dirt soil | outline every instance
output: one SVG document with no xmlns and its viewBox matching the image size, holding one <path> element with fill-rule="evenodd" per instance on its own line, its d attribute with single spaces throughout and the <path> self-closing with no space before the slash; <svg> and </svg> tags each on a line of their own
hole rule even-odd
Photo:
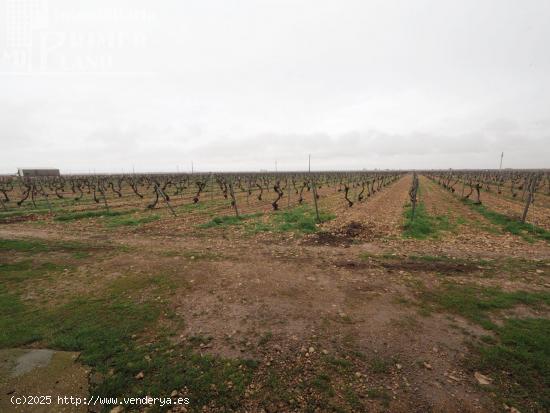
<svg viewBox="0 0 550 413">
<path fill-rule="evenodd" d="M 0 225 L 0 238 L 36 238 L 110 244 L 128 248 L 124 253 L 113 253 L 99 260 L 88 260 L 72 269 L 70 279 L 60 279 L 56 285 L 43 284 L 45 298 L 62 301 L 64 294 L 85 291 L 91 280 L 98 286 L 127 275 L 176 274 L 179 282 L 164 304 L 182 321 L 174 341 L 184 344 L 194 337 L 209 337 L 195 349 L 200 353 L 257 359 L 261 363 L 238 412 L 278 412 L 327 411 L 324 405 L 306 406 L 306 396 L 288 402 L 272 402 L 259 396 L 271 370 L 287 372 L 289 383 L 296 385 L 311 380 L 317 367 L 329 357 L 346 360 L 352 365 L 346 384 L 360 398 L 355 411 L 382 412 L 493 412 L 501 410 L 501 405 L 477 383 L 472 367 L 466 362 L 471 352 L 469 341 L 489 333 L 462 318 L 443 314 L 422 315 L 414 305 L 417 295 L 417 284 L 438 285 L 442 274 L 466 282 L 502 285 L 507 282 L 508 288 L 547 288 L 548 278 L 534 285 L 527 279 L 517 279 L 508 274 L 494 274 L 489 278 L 482 277 L 483 269 L 471 261 L 479 258 L 497 260 L 512 257 L 527 259 L 550 259 L 550 245 L 541 241 L 532 244 L 512 234 L 497 233 L 486 219 L 425 178 L 421 178 L 422 199 L 429 214 L 448 215 L 456 227 L 436 239 L 416 240 L 402 238 L 403 206 L 408 201 L 409 175 L 349 209 L 340 194 L 332 193 L 322 196 L 322 207 L 334 213 L 337 218 L 322 225 L 316 234 L 266 233 L 243 235 L 234 227 L 196 231 L 196 220 L 180 218 L 172 222 L 168 219 L 121 231 L 106 230 L 95 221 L 45 225 L 15 220 Z M 455 262 L 414 260 L 413 256 L 449 256 L 464 260 Z M 488 207 L 501 208 L 491 197 L 484 194 Z M 549 277 L 548 272 L 536 276 Z"/>
</svg>

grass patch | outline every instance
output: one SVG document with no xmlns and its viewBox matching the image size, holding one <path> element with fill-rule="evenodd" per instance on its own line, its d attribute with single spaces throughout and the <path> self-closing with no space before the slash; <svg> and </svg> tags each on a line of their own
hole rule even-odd
<svg viewBox="0 0 550 413">
<path fill-rule="evenodd" d="M 53 251 L 70 252 L 85 251 L 90 249 L 90 246 L 79 242 L 67 241 L 49 241 L 34 239 L 0 239 L 0 250 L 26 252 L 34 253 L 41 252 L 49 252 Z"/>
<path fill-rule="evenodd" d="M 486 288 L 470 285 L 464 286 L 446 283 L 439 291 L 424 291 L 421 295 L 423 302 L 422 309 L 428 313 L 435 308 L 445 310 L 462 316 L 492 331 L 493 336 L 482 336 L 477 344 L 471 362 L 472 369 L 480 370 L 494 379 L 494 385 L 489 390 L 496 392 L 503 403 L 518 407 L 523 411 L 545 411 L 550 409 L 550 345 L 550 319 L 505 319 L 502 324 L 493 322 L 491 316 L 501 310 L 510 309 L 518 305 L 539 308 L 550 305 L 550 292 L 527 292 L 523 291 L 505 292 L 496 288 Z M 478 264 L 491 264 L 494 270 L 522 273 L 540 268 L 546 272 L 546 262 L 511 258 L 503 260 L 485 262 L 477 259 Z M 436 257 L 425 256 L 414 259 L 432 262 L 440 259 Z"/>
<path fill-rule="evenodd" d="M 215 217 L 210 221 L 204 224 L 199 225 L 200 228 L 210 228 L 231 226 L 244 224 L 243 223 L 250 219 L 260 217 L 263 213 L 256 213 L 252 214 L 246 214 L 238 216 L 233 215 L 229 216 L 219 216 Z"/>
<path fill-rule="evenodd" d="M 380 374 L 385 374 L 389 373 L 392 365 L 393 364 L 391 360 L 379 358 L 376 358 L 372 360 L 370 364 L 370 368 L 373 373 Z"/>
<path fill-rule="evenodd" d="M 265 346 L 273 337 L 273 336 L 272 332 L 268 331 L 269 332 L 265 332 L 260 338 L 258 342 L 258 346 Z"/>
<path fill-rule="evenodd" d="M 353 389 L 353 388 L 348 386 L 344 390 L 344 398 L 345 400 L 350 406 L 355 411 L 359 411 L 363 410 L 363 405 L 358 395 L 357 394 Z"/>
<path fill-rule="evenodd" d="M 539 308 L 544 305 L 550 305 L 550 292 L 532 292 L 520 291 L 506 292 L 494 287 L 481 287 L 473 285 L 460 285 L 448 283 L 443 288 L 434 291 L 424 290 L 421 294 L 421 298 L 424 304 L 427 304 L 439 309 L 445 310 L 464 317 L 482 326 L 487 329 L 494 329 L 497 327 L 489 318 L 489 313 L 496 310 L 500 310 L 509 309 L 521 304 L 535 308 Z M 423 308 L 431 309 L 428 306 Z"/>
<path fill-rule="evenodd" d="M 391 324 L 403 330 L 407 331 L 415 331 L 420 327 L 420 323 L 416 317 L 412 314 L 408 314 L 396 319 L 391 319 Z M 404 305 L 408 305 L 411 303 L 406 299 L 401 298 L 397 303 Z"/>
<path fill-rule="evenodd" d="M 403 236 L 407 238 L 423 239 L 432 238 L 437 238 L 439 232 L 452 230 L 454 226 L 450 221 L 448 215 L 435 216 L 429 215 L 427 212 L 424 204 L 420 202 L 416 206 L 414 220 L 412 216 L 412 207 L 409 203 L 405 207 L 404 215 L 405 221 L 403 228 Z"/>
<path fill-rule="evenodd" d="M 100 377 L 91 387 L 91 393 L 107 397 L 122 397 L 165 396 L 175 389 L 187 388 L 186 394 L 197 406 L 208 405 L 213 402 L 227 410 L 236 409 L 257 365 L 254 361 L 196 355 L 192 346 L 173 345 L 170 339 L 170 326 L 178 326 L 180 319 L 172 320 L 172 313 L 164 308 L 163 301 L 151 298 L 171 293 L 181 282 L 170 275 L 120 277 L 85 297 L 63 297 L 62 304 L 51 301 L 43 304 L 40 300 L 23 298 L 16 283 L 31 282 L 35 278 L 63 271 L 67 265 L 37 261 L 38 253 L 54 251 L 69 252 L 72 256 L 83 251 L 83 244 L 35 240 L 0 240 L 0 245 L 4 250 L 26 253 L 29 257 L 16 262 L 0 263 L 0 348 L 28 346 L 34 343 L 39 347 L 81 352 L 80 360 L 91 367 L 95 375 Z M 134 377 L 141 372 L 145 375 L 141 381 Z"/>
<path fill-rule="evenodd" d="M 94 210 L 93 211 L 89 211 L 75 212 L 63 214 L 55 216 L 54 220 L 56 221 L 65 222 L 83 219 L 89 218 L 104 217 L 113 217 L 130 214 L 135 210 L 126 211 Z"/>
<path fill-rule="evenodd" d="M 322 393 L 331 397 L 335 395 L 335 392 L 331 384 L 331 377 L 326 374 L 322 373 L 318 374 L 312 379 L 311 384 L 316 388 Z"/>
<path fill-rule="evenodd" d="M 118 296 L 134 297 L 135 293 L 139 294 L 139 297 L 143 297 L 144 293 L 149 292 L 156 296 L 169 294 L 174 292 L 177 287 L 186 287 L 190 284 L 187 281 L 179 279 L 176 275 L 158 273 L 146 275 L 142 274 L 136 275 L 127 275 L 119 277 L 110 282 L 104 294 L 106 298 L 110 297 L 115 300 Z M 164 301 L 160 299 L 156 299 L 158 304 L 162 304 Z"/>
<path fill-rule="evenodd" d="M 212 341 L 214 337 L 209 336 L 197 335 L 193 335 L 195 336 L 191 336 L 188 338 L 188 342 L 193 346 L 197 346 L 206 345 Z"/>
<path fill-rule="evenodd" d="M 250 235 L 265 232 L 273 231 L 273 228 L 271 224 L 263 222 L 258 221 L 255 221 L 251 222 L 247 222 L 245 225 L 245 229 L 246 233 Z"/>
<path fill-rule="evenodd" d="M 141 329 L 147 325 L 146 321 L 152 321 L 158 313 L 146 305 L 146 311 L 140 310 L 137 305 L 120 301 L 114 303 L 110 303 L 104 300 L 74 300 L 69 303 L 53 309 L 35 308 L 25 305 L 16 294 L 9 293 L 3 288 L 0 292 L 0 308 L 7 311 L 8 317 L 4 317 L 4 310 L 0 319 L 0 347 L 14 347 L 24 345 L 33 341 L 44 341 L 46 345 L 65 350 L 83 351 L 82 357 L 86 363 L 95 366 L 107 360 L 120 349 L 124 341 L 130 339 L 130 334 Z"/>
<path fill-rule="evenodd" d="M 276 403 L 280 402 L 289 403 L 293 396 L 294 387 L 287 382 L 287 377 L 281 372 L 270 367 L 267 371 L 265 379 L 265 383 L 262 390 L 260 390 L 260 398 L 266 403 Z"/>
<path fill-rule="evenodd" d="M 315 211 L 312 208 L 304 206 L 299 206 L 286 211 L 278 211 L 269 216 L 269 222 L 263 222 L 255 218 L 263 217 L 263 213 L 258 213 L 235 216 L 221 216 L 215 217 L 210 221 L 199 226 L 201 228 L 207 228 L 233 226 L 243 226 L 248 234 L 253 234 L 270 231 L 277 232 L 313 233 L 317 231 Z M 335 218 L 334 214 L 320 212 L 321 223 Z"/>
<path fill-rule="evenodd" d="M 21 282 L 30 279 L 35 279 L 42 278 L 56 272 L 60 272 L 67 268 L 67 265 L 61 265 L 50 262 L 45 262 L 38 264 L 33 264 L 32 260 L 24 260 L 13 263 L 0 263 L 0 278 L 1 282 Z"/>
<path fill-rule="evenodd" d="M 286 211 L 277 212 L 273 217 L 274 230 L 280 232 L 293 232 L 312 233 L 316 232 L 317 228 L 316 223 L 317 225 L 316 215 L 314 209 L 304 206 L 299 206 Z M 319 213 L 321 222 L 325 222 L 334 219 L 336 215 L 320 211 Z"/>
<path fill-rule="evenodd" d="M 0 211 L 0 220 L 7 218 L 8 218 L 31 215 L 43 215 L 48 213 L 51 211 L 48 209 L 35 209 L 31 210 L 24 210 L 4 211 Z"/>
<path fill-rule="evenodd" d="M 332 367 L 330 368 L 335 368 L 340 371 L 350 371 L 353 367 L 353 363 L 349 360 L 342 358 L 331 356 L 326 356 L 326 359 L 327 363 Z"/>
<path fill-rule="evenodd" d="M 116 216 L 109 218 L 104 224 L 109 228 L 115 228 L 123 226 L 137 226 L 148 223 L 156 221 L 160 219 L 160 216 L 157 214 L 153 214 L 143 217 L 124 216 L 124 215 Z"/>
<path fill-rule="evenodd" d="M 75 299 L 54 308 L 38 308 L 23 302 L 19 296 L 10 292 L 0 285 L 0 348 L 23 346 L 38 341 L 44 346 L 55 349 L 81 352 L 81 361 L 101 375 L 102 381 L 91 388 L 91 393 L 109 397 L 138 396 L 163 396 L 175 389 L 188 388 L 188 396 L 198 406 L 212 402 L 230 409 L 235 408 L 251 380 L 256 363 L 252 361 L 224 359 L 212 356 L 202 356 L 194 353 L 191 347 L 173 347 L 162 335 L 155 340 L 147 339 L 148 344 L 143 344 L 139 338 L 143 333 L 153 330 L 163 310 L 159 305 L 146 302 L 138 303 L 115 294 L 93 299 Z M 145 374 L 141 381 L 133 378 L 141 371 Z"/>
<path fill-rule="evenodd" d="M 496 344 L 482 345 L 478 347 L 479 357 L 476 363 L 480 369 L 490 373 L 491 377 L 496 377 L 495 384 L 507 404 L 519 407 L 521 411 L 550 411 L 550 319 L 530 318 L 527 319 L 511 319 L 505 320 L 504 324 L 496 329 L 498 339 Z"/>
<path fill-rule="evenodd" d="M 28 310 L 24 305 L 17 294 L 8 292 L 3 283 L 0 287 L 0 348 L 6 348 L 20 346 L 39 340 L 42 336 L 40 330 L 41 315 L 39 311 Z"/>
<path fill-rule="evenodd" d="M 391 397 L 387 391 L 383 389 L 381 389 L 371 388 L 366 391 L 366 394 L 369 398 L 374 399 L 380 400 L 382 402 L 383 406 L 388 407 L 391 399 Z"/>
<path fill-rule="evenodd" d="M 72 254 L 72 256 L 76 259 L 82 259 L 89 258 L 91 255 L 92 254 L 88 251 L 77 251 Z"/>
<path fill-rule="evenodd" d="M 533 224 L 525 223 L 497 212 L 491 210 L 481 204 L 475 204 L 473 201 L 467 200 L 462 201 L 471 208 L 479 213 L 486 218 L 492 223 L 500 227 L 504 231 L 520 236 L 531 243 L 535 239 L 545 240 L 550 242 L 550 232 Z"/>
</svg>

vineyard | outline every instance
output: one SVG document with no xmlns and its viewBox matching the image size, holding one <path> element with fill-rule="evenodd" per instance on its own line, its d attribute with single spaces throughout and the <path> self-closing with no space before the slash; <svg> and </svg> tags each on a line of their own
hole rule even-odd
<svg viewBox="0 0 550 413">
<path fill-rule="evenodd" d="M 156 210 L 167 208 L 173 216 L 177 216 L 176 209 L 191 210 L 191 206 L 210 204 L 213 213 L 227 214 L 233 212 L 238 218 L 240 210 L 245 214 L 271 210 L 278 211 L 317 201 L 337 202 L 338 198 L 350 208 L 356 203 L 364 202 L 377 192 L 399 179 L 404 174 L 400 172 L 341 172 L 335 173 L 231 174 L 153 174 L 75 176 L 26 178 L 6 176 L 0 178 L 0 200 L 4 219 L 25 220 L 28 215 L 47 213 L 62 215 L 56 218 L 63 221 L 63 213 L 70 211 L 85 216 L 102 215 L 101 209 L 109 214 L 121 215 L 135 210 L 129 208 Z M 477 205 L 482 205 L 481 194 L 486 193 L 489 200 L 501 199 L 500 205 L 508 205 L 513 216 L 517 215 L 517 209 L 521 208 L 521 222 L 525 224 L 530 207 L 537 201 L 542 208 L 532 215 L 535 222 L 547 225 L 550 221 L 550 173 L 542 171 L 507 171 L 503 172 L 473 171 L 430 172 L 423 174 L 464 201 L 470 201 Z"/>
<path fill-rule="evenodd" d="M 190 399 L 186 406 L 122 407 L 106 401 L 74 411 L 271 412 L 540 412 L 550 410 L 550 176 L 549 170 L 434 170 L 409 172 L 399 171 L 126 174 L 116 175 L 0 176 L 0 352 L 7 367 L 24 351 L 53 351 L 55 363 L 19 376 L 0 375 L 1 394 L 64 392 L 87 397 L 151 396 Z M 1 396 L 0 411 L 9 411 L 9 400 Z"/>
<path fill-rule="evenodd" d="M 226 213 L 223 200 L 238 217 L 240 208 L 245 214 L 268 209 L 278 211 L 281 207 L 290 208 L 327 197 L 334 198 L 338 193 L 350 208 L 356 202 L 362 202 L 399 178 L 403 174 L 386 172 L 381 173 L 263 174 L 248 174 L 236 175 L 226 174 L 190 175 L 186 174 L 170 175 L 136 175 L 76 176 L 29 178 L 0 177 L 1 204 L 6 216 L 23 216 L 27 213 L 70 210 L 83 212 L 103 209 L 109 213 L 114 210 L 121 214 L 130 207 L 152 210 L 166 208 L 175 216 L 177 208 L 193 205 L 212 204 L 214 212 Z"/>
</svg>

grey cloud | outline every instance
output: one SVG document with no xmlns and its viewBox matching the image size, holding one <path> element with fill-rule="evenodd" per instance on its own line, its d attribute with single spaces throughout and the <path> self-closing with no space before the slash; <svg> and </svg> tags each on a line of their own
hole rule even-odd
<svg viewBox="0 0 550 413">
<path fill-rule="evenodd" d="M 550 2 L 533 0 L 523 5 L 514 0 L 461 1 L 441 0 L 340 1 L 243 0 L 238 2 L 215 0 L 153 3 L 142 1 L 119 0 L 115 14 L 108 0 L 87 3 L 59 0 L 47 3 L 54 20 L 40 29 L 79 39 L 89 32 L 110 38 L 120 32 L 141 41 L 102 49 L 95 44 L 64 44 L 53 52 L 57 63 L 105 57 L 110 65 L 95 71 L 69 72 L 55 65 L 56 73 L 43 74 L 40 67 L 22 76 L 5 75 L 6 61 L 0 60 L 0 173 L 13 172 L 18 165 L 51 165 L 67 170 L 162 170 L 189 169 L 191 161 L 204 170 L 271 169 L 276 159 L 280 169 L 306 168 L 307 153 L 313 153 L 315 168 L 354 168 L 491 167 L 501 151 L 505 151 L 505 165 L 513 167 L 549 167 L 548 144 L 550 140 L 550 55 L 546 49 L 550 31 Z M 0 38 L 0 57 L 8 47 Z M 33 51 L 38 57 L 42 51 L 35 43 Z"/>
</svg>

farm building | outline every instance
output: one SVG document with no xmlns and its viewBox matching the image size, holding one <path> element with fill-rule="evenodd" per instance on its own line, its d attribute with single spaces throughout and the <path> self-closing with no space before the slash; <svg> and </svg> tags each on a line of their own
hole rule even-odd
<svg viewBox="0 0 550 413">
<path fill-rule="evenodd" d="M 36 169 L 19 168 L 18 171 L 18 175 L 24 177 L 41 177 L 56 176 L 60 176 L 60 172 L 59 169 L 46 169 L 42 168 Z"/>
</svg>

